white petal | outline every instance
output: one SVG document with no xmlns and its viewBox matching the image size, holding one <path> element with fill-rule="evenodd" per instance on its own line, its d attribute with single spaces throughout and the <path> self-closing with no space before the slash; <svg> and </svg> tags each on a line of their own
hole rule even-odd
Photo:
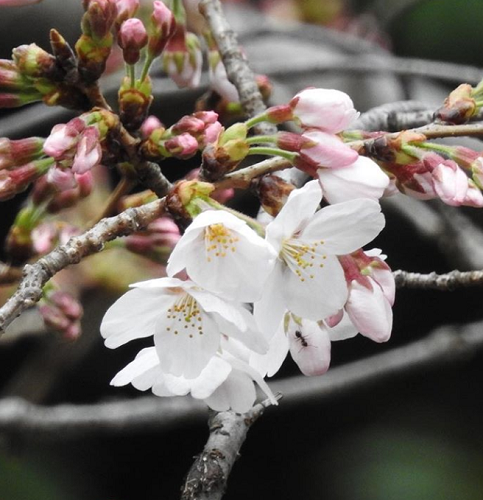
<svg viewBox="0 0 483 500">
<path fill-rule="evenodd" d="M 109 308 L 104 317 L 100 327 L 101 334 L 105 339 L 105 345 L 110 348 L 116 348 L 134 339 L 143 338 L 153 335 L 156 321 L 159 315 L 169 307 L 174 300 L 170 297 L 165 295 L 162 290 L 140 288 L 131 290 L 126 293 L 121 297 Z"/>
<path fill-rule="evenodd" d="M 334 204 L 358 198 L 366 198 L 377 200 L 382 197 L 389 183 L 389 177 L 381 170 L 377 164 L 368 158 L 359 155 L 358 160 L 354 163 L 345 167 L 337 169 L 319 169 L 317 173 L 324 192 L 324 197 L 332 204 Z"/>
<path fill-rule="evenodd" d="M 232 371 L 227 379 L 214 393 L 204 400 L 209 407 L 216 411 L 224 411 L 230 409 L 238 413 L 245 413 L 251 409 L 256 398 L 256 392 L 252 381 L 249 376 L 242 372 L 236 370 Z"/>
<path fill-rule="evenodd" d="M 317 212 L 298 238 L 305 241 L 323 241 L 324 251 L 337 255 L 348 254 L 362 247 L 376 237 L 385 225 L 384 215 L 380 212 L 380 204 L 370 199 L 359 199 L 328 206 Z"/>
<path fill-rule="evenodd" d="M 355 281 L 351 282 L 351 291 L 346 306 L 346 310 L 352 322 L 361 334 L 377 342 L 385 342 L 390 338 L 393 318 L 391 306 L 385 296 L 382 289 L 376 282 L 371 279 L 372 291 Z"/>
<path fill-rule="evenodd" d="M 191 395 L 197 399 L 204 399 L 210 396 L 221 384 L 225 382 L 232 370 L 230 363 L 219 357 L 213 357 L 205 369 L 201 372 L 200 376 L 191 382 Z"/>
<path fill-rule="evenodd" d="M 281 367 L 289 351 L 288 339 L 284 331 L 283 325 L 280 325 L 276 334 L 272 336 L 270 343 L 268 352 L 264 355 L 253 353 L 251 354 L 249 364 L 263 376 L 272 377 Z"/>
<path fill-rule="evenodd" d="M 153 387 L 159 380 L 164 378 L 164 375 L 161 370 L 159 365 L 157 365 L 148 370 L 142 374 L 133 379 L 132 384 L 137 390 L 144 391 Z"/>
<path fill-rule="evenodd" d="M 309 376 L 315 376 L 324 374 L 329 368 L 331 356 L 331 344 L 328 333 L 327 328 L 313 321 L 303 320 L 301 326 L 296 324 L 292 321 L 288 334 L 290 353 L 304 375 Z"/>
<path fill-rule="evenodd" d="M 344 340 L 355 337 L 358 333 L 358 331 L 351 321 L 346 312 L 342 318 L 340 322 L 335 326 L 328 329 L 329 337 L 331 341 L 337 341 Z"/>
<path fill-rule="evenodd" d="M 257 323 L 258 327 L 265 338 L 269 341 L 277 331 L 283 319 L 286 309 L 285 300 L 282 291 L 286 285 L 283 280 L 283 264 L 278 262 L 268 279 L 265 285 L 261 299 L 254 304 L 254 316 Z"/>
<path fill-rule="evenodd" d="M 316 261 L 313 267 L 303 269 L 300 276 L 288 267 L 284 268 L 284 285 L 283 294 L 287 308 L 297 316 L 317 321 L 334 314 L 345 305 L 348 292 L 343 270 L 337 258 L 331 255 L 326 255 L 323 264 Z"/>
<path fill-rule="evenodd" d="M 176 313 L 171 310 L 169 314 L 161 316 L 156 324 L 156 331 L 154 337 L 155 344 L 163 372 L 176 376 L 183 376 L 187 378 L 194 378 L 198 376 L 215 354 L 220 344 L 220 332 L 215 322 L 202 309 L 198 314 L 188 317 L 185 312 Z"/>
<path fill-rule="evenodd" d="M 114 377 L 111 382 L 111 385 L 116 386 L 124 386 L 132 382 L 137 377 L 155 367 L 159 367 L 159 360 L 154 347 L 143 349 L 139 352 L 135 359 L 131 362 Z"/>
<path fill-rule="evenodd" d="M 167 263 L 166 272 L 168 276 L 172 277 L 181 271 L 186 268 L 186 257 L 191 254 L 190 250 L 193 248 L 199 248 L 203 243 L 202 233 L 195 231 L 187 231 L 191 226 L 191 224 L 177 243 L 170 255 Z"/>
<path fill-rule="evenodd" d="M 291 236 L 305 225 L 315 212 L 322 199 L 322 191 L 318 181 L 309 181 L 302 188 L 292 191 L 286 203 L 275 219 L 266 227 L 266 236 L 267 240 L 274 248 L 277 252 L 280 248 L 282 240 Z"/>
</svg>

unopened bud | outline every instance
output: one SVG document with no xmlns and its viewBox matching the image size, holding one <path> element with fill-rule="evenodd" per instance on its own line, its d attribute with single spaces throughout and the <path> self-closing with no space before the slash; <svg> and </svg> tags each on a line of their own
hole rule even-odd
<svg viewBox="0 0 483 500">
<path fill-rule="evenodd" d="M 164 142 L 164 147 L 169 154 L 177 158 L 182 159 L 188 159 L 195 155 L 198 150 L 198 141 L 191 135 L 187 133 L 182 134 L 169 139 Z"/>
<path fill-rule="evenodd" d="M 37 158 L 43 154 L 43 146 L 44 140 L 39 137 L 30 137 L 25 139 L 15 140 L 10 140 L 6 138 L 0 138 L 0 170 L 24 164 Z"/>
<path fill-rule="evenodd" d="M 140 128 L 141 133 L 143 138 L 148 138 L 155 129 L 165 128 L 164 127 L 162 123 L 156 116 L 152 115 L 150 115 L 145 119 Z"/>
<path fill-rule="evenodd" d="M 147 33 L 143 23 L 138 19 L 132 18 L 123 22 L 119 31 L 118 38 L 118 45 L 122 48 L 124 60 L 127 64 L 132 65 L 139 61 L 141 49 L 146 46 L 148 39 Z"/>
<path fill-rule="evenodd" d="M 148 54 L 153 58 L 159 56 L 163 51 L 168 41 L 172 36 L 175 31 L 176 23 L 173 13 L 166 6 L 162 1 L 156 1 L 152 3 L 154 9 L 148 25 L 148 33 L 149 37 L 148 42 Z"/>
<path fill-rule="evenodd" d="M 210 195 L 214 191 L 214 186 L 210 183 L 202 182 L 194 180 L 190 181 L 182 180 L 175 184 L 173 188 L 166 198 L 166 209 L 173 217 L 177 221 L 181 227 L 186 227 L 191 221 L 192 217 L 196 216 L 201 210 L 194 200 L 208 200 Z"/>
<path fill-rule="evenodd" d="M 44 50 L 35 44 L 28 45 L 22 45 L 12 50 L 13 59 L 20 73 L 31 78 L 51 77 L 55 74 L 56 68 L 55 58 Z"/>
<path fill-rule="evenodd" d="M 146 118 L 153 100 L 152 91 L 151 79 L 147 76 L 143 82 L 139 84 L 135 87 L 131 87 L 129 78 L 125 77 L 122 85 L 119 91 L 119 95 L 120 117 L 123 124 L 130 131 L 138 129 Z"/>
<path fill-rule="evenodd" d="M 139 0 L 116 0 L 117 8 L 117 16 L 115 22 L 116 28 L 118 31 L 123 22 L 133 17 L 136 13 L 138 9 L 140 4 Z"/>
<path fill-rule="evenodd" d="M 253 186 L 264 210 L 272 216 L 275 217 L 280 211 L 285 204 L 291 192 L 295 189 L 294 185 L 273 174 L 262 176 L 254 182 Z"/>
<path fill-rule="evenodd" d="M 467 122 L 470 118 L 476 114 L 478 110 L 475 99 L 472 94 L 472 87 L 468 84 L 462 84 L 450 93 L 448 97 L 446 98 L 442 107 L 436 111 L 435 118 L 448 123 L 459 124 Z"/>
</svg>

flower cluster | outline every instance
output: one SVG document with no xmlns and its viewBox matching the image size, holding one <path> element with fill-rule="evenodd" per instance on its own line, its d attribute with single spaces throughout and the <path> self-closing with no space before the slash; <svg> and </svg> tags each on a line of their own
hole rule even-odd
<svg viewBox="0 0 483 500">
<path fill-rule="evenodd" d="M 275 404 L 274 397 L 262 377 L 276 372 L 290 349 L 302 372 L 309 375 L 321 374 L 328 368 L 330 357 L 329 329 L 338 332 L 340 338 L 354 336 L 358 331 L 377 341 L 388 340 L 391 328 L 390 285 L 393 276 L 380 258 L 368 256 L 360 248 L 375 238 L 385 224 L 378 202 L 368 199 L 358 199 L 318 209 L 322 199 L 322 190 L 318 181 L 314 180 L 293 191 L 279 214 L 265 229 L 254 221 L 244 219 L 224 210 L 207 209 L 196 216 L 175 247 L 168 261 L 167 277 L 136 284 L 108 310 L 101 326 L 101 332 L 108 347 L 114 348 L 136 338 L 154 336 L 154 347 L 145 349 L 111 381 L 115 385 L 132 384 L 143 391 L 150 387 L 155 395 L 166 396 L 190 394 L 217 410 L 232 408 L 238 412 L 248 411 L 255 399 L 254 381 Z"/>
</svg>

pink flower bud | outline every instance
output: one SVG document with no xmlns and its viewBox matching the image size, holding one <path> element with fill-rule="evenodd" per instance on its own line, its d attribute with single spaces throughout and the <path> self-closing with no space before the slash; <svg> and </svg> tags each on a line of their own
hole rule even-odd
<svg viewBox="0 0 483 500">
<path fill-rule="evenodd" d="M 141 49 L 148 43 L 148 36 L 143 23 L 139 19 L 131 18 L 124 21 L 120 28 L 118 36 L 118 43 L 123 51 L 123 56 L 126 63 L 132 65 L 139 61 Z"/>
<path fill-rule="evenodd" d="M 62 311 L 67 318 L 72 320 L 76 320 L 82 317 L 83 309 L 79 302 L 70 294 L 66 292 L 57 291 L 49 295 L 49 300 Z"/>
<path fill-rule="evenodd" d="M 164 126 L 160 120 L 155 116 L 151 115 L 146 118 L 141 126 L 141 133 L 143 138 L 148 138 L 154 130 L 160 128 L 164 128 Z"/>
<path fill-rule="evenodd" d="M 133 17 L 137 11 L 140 3 L 139 0 L 116 0 L 117 13 L 116 22 L 118 28 L 122 23 L 128 19 Z"/>
<path fill-rule="evenodd" d="M 85 129 L 77 146 L 76 154 L 75 155 L 72 166 L 72 172 L 79 174 L 83 174 L 85 173 L 95 166 L 99 164 L 102 158 L 102 149 L 99 140 L 100 133 L 98 129 L 92 126 Z"/>
<path fill-rule="evenodd" d="M 96 39 L 101 40 L 109 34 L 118 14 L 117 11 L 117 4 L 116 0 L 89 0 L 87 3 L 86 13 L 83 20 L 83 24 L 84 32 Z"/>
<path fill-rule="evenodd" d="M 86 126 L 83 120 L 79 118 L 75 118 L 66 124 L 58 124 L 54 126 L 49 137 L 45 140 L 43 149 L 46 154 L 57 160 L 61 160 L 73 157 L 75 152 L 75 148 L 80 138 L 80 133 L 84 130 Z"/>
<path fill-rule="evenodd" d="M 148 52 L 153 58 L 159 56 L 163 51 L 170 38 L 173 36 L 176 28 L 176 22 L 173 14 L 162 1 L 155 1 L 153 4 L 154 9 L 150 21 L 148 28 L 149 39 L 148 42 Z"/>
<path fill-rule="evenodd" d="M 42 155 L 43 139 L 38 137 L 30 137 L 25 139 L 15 140 L 10 140 L 6 138 L 0 138 L 0 170 L 6 168 L 10 168 L 14 166 L 19 166 L 37 158 Z"/>
<path fill-rule="evenodd" d="M 59 191 L 65 191 L 74 188 L 76 185 L 74 174 L 70 168 L 63 168 L 57 164 L 51 168 L 47 174 L 47 181 L 52 185 Z"/>
<path fill-rule="evenodd" d="M 298 93 L 289 103 L 293 113 L 293 119 L 299 123 L 303 128 L 316 128 L 330 134 L 336 134 L 348 128 L 360 114 L 354 109 L 353 103 L 349 96 L 343 92 L 331 89 L 309 88 Z"/>
<path fill-rule="evenodd" d="M 186 159 L 192 157 L 198 150 L 198 141 L 191 135 L 187 133 L 184 133 L 180 135 L 167 140 L 164 144 L 165 148 L 169 153 L 177 158 Z"/>
<path fill-rule="evenodd" d="M 449 205 L 456 206 L 460 206 L 464 203 L 468 189 L 468 178 L 464 172 L 460 169 L 456 163 L 450 160 L 446 160 L 438 165 L 432 172 L 434 183 L 434 189 L 443 202 Z"/>
</svg>

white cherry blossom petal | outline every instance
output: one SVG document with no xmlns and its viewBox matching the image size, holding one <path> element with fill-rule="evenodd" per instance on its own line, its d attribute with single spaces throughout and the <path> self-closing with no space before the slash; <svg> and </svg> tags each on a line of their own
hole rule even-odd
<svg viewBox="0 0 483 500">
<path fill-rule="evenodd" d="M 253 382 L 250 377 L 246 374 L 237 370 L 233 370 L 230 374 L 225 382 L 212 393 L 209 397 L 204 400 L 209 407 L 216 411 L 224 411 L 231 409 L 238 413 L 244 413 L 250 410 L 256 398 L 256 392 Z"/>
<path fill-rule="evenodd" d="M 133 382 L 133 380 L 155 368 L 159 367 L 159 359 L 154 347 L 143 349 L 139 352 L 135 359 L 124 368 L 112 379 L 111 384 L 112 385 L 117 387 L 126 385 Z"/>
<path fill-rule="evenodd" d="M 321 243 L 325 252 L 337 255 L 348 254 L 360 248 L 376 237 L 384 227 L 385 221 L 384 217 L 380 210 L 380 205 L 375 201 L 367 199 L 358 199 L 326 207 L 318 211 L 299 236 L 305 241 L 316 241 Z"/>
<path fill-rule="evenodd" d="M 124 294 L 109 308 L 104 317 L 100 327 L 100 331 L 105 340 L 106 347 L 111 348 L 116 348 L 134 339 L 143 338 L 153 335 L 157 318 L 161 314 L 169 308 L 173 300 L 171 297 L 165 295 L 162 290 L 133 289 Z"/>
<path fill-rule="evenodd" d="M 282 324 L 281 324 L 277 331 L 270 341 L 268 353 L 261 355 L 253 352 L 250 357 L 249 364 L 263 376 L 271 377 L 278 372 L 283 363 L 286 358 L 289 351 L 289 346 L 287 337 Z"/>
<path fill-rule="evenodd" d="M 294 190 L 290 194 L 286 203 L 277 216 L 266 228 L 266 237 L 268 242 L 278 251 L 280 248 L 282 240 L 291 237 L 294 233 L 303 228 L 314 214 L 322 199 L 322 191 L 319 182 L 315 180 L 306 183 L 302 188 Z"/>
<path fill-rule="evenodd" d="M 207 366 L 201 373 L 199 377 L 194 380 L 191 384 L 191 395 L 197 399 L 206 399 L 223 383 L 224 383 L 229 376 L 232 370 L 231 364 L 220 357 L 214 357 Z"/>
<path fill-rule="evenodd" d="M 343 270 L 337 258 L 332 255 L 322 254 L 316 250 L 314 261 L 310 258 L 312 254 L 308 252 L 289 262 L 284 269 L 284 287 L 282 293 L 284 297 L 286 308 L 298 316 L 314 320 L 319 320 L 336 313 L 345 304 L 348 292 Z"/>
<path fill-rule="evenodd" d="M 177 244 L 170 257 L 167 269 L 168 275 L 173 275 L 185 268 L 188 274 L 192 280 L 206 289 L 217 293 L 231 300 L 236 300 L 244 302 L 252 302 L 260 297 L 264 282 L 270 271 L 274 258 L 271 248 L 266 241 L 255 233 L 246 223 L 235 216 L 222 210 L 209 210 L 198 215 Z"/>
<path fill-rule="evenodd" d="M 156 324 L 154 340 L 163 373 L 179 376 L 183 376 L 187 378 L 194 378 L 198 376 L 215 354 L 220 342 L 220 332 L 218 327 L 211 317 L 202 310 L 196 300 L 186 293 L 165 315 L 160 317 Z"/>
<path fill-rule="evenodd" d="M 336 204 L 358 198 L 366 198 L 377 200 L 383 196 L 386 189 L 389 184 L 389 178 L 380 168 L 375 162 L 364 156 L 360 156 L 353 164 L 337 169 L 318 169 L 317 173 L 324 192 L 324 196 L 329 203 Z"/>
</svg>

